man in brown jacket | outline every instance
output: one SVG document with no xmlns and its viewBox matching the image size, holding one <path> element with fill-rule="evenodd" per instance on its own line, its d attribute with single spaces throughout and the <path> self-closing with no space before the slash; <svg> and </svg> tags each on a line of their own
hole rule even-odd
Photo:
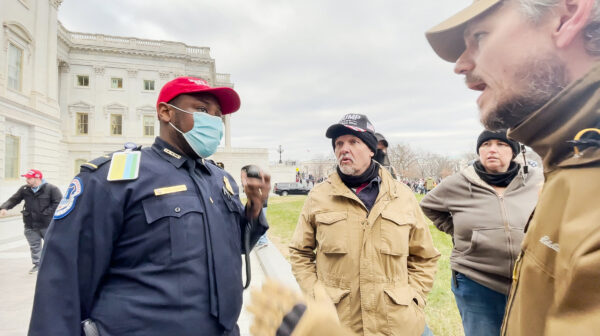
<svg viewBox="0 0 600 336">
<path fill-rule="evenodd" d="M 502 330 L 502 335 L 597 335 L 600 331 L 600 211 L 598 191 L 600 186 L 600 68 L 598 63 L 600 52 L 600 14 L 597 0 L 475 0 L 472 5 L 428 31 L 426 36 L 436 53 L 445 60 L 456 63 L 455 73 L 465 75 L 467 87 L 483 92 L 477 101 L 483 124 L 490 129 L 509 128 L 508 136 L 531 147 L 543 158 L 545 181 L 535 212 L 529 223 L 513 273 L 513 279 Z"/>
<path fill-rule="evenodd" d="M 290 259 L 295 277 L 304 293 L 313 298 L 318 291 L 325 291 L 335 306 L 341 323 L 358 335 L 421 335 L 425 326 L 424 310 L 427 294 L 432 288 L 439 253 L 434 247 L 429 229 L 413 193 L 402 183 L 393 179 L 389 172 L 372 159 L 377 145 L 373 127 L 365 115 L 348 114 L 338 123 L 328 128 L 326 136 L 331 138 L 337 162 L 337 171 L 331 174 L 326 181 L 314 187 L 306 200 L 290 245 Z M 323 335 L 332 332 L 324 331 Z"/>
</svg>

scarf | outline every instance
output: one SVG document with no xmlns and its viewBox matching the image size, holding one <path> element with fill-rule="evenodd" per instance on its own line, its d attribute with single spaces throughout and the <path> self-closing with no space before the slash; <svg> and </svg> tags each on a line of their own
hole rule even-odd
<svg viewBox="0 0 600 336">
<path fill-rule="evenodd" d="M 367 183 L 371 181 L 378 176 L 378 171 L 379 165 L 375 163 L 372 159 L 370 165 L 361 175 L 355 176 L 346 175 L 342 173 L 338 166 L 336 169 L 339 176 L 342 181 L 347 187 L 352 188 L 356 188 L 362 185 L 362 184 Z"/>
<path fill-rule="evenodd" d="M 513 179 L 518 173 L 520 169 L 521 165 L 515 162 L 511 162 L 509 167 L 507 171 L 503 173 L 488 173 L 483 166 L 480 161 L 476 161 L 473 166 L 478 176 L 485 182 L 490 185 L 500 187 L 504 187 L 508 186 Z"/>
</svg>

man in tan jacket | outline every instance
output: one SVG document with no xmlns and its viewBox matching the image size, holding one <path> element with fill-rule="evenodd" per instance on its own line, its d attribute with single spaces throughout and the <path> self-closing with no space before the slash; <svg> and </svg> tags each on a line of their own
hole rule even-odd
<svg viewBox="0 0 600 336">
<path fill-rule="evenodd" d="M 600 66 L 600 17 L 599 0 L 475 0 L 472 5 L 428 31 L 426 36 L 436 53 L 445 60 L 456 63 L 455 73 L 465 75 L 468 88 L 482 92 L 477 100 L 482 122 L 488 129 L 509 128 L 508 136 L 531 147 L 543 158 L 545 181 L 535 212 L 529 223 L 513 273 L 513 280 L 502 328 L 502 335 L 597 335 L 600 331 L 600 208 L 599 204 L 600 176 Z"/>
<path fill-rule="evenodd" d="M 338 123 L 328 128 L 326 136 L 331 139 L 337 161 L 337 171 L 331 174 L 326 181 L 314 187 L 306 200 L 290 245 L 290 259 L 295 277 L 304 293 L 314 298 L 315 291 L 324 289 L 335 306 L 341 323 L 358 335 L 421 335 L 425 326 L 424 312 L 426 297 L 432 286 L 439 252 L 434 248 L 429 229 L 413 193 L 403 184 L 393 179 L 389 172 L 372 159 L 377 147 L 377 142 L 372 125 L 366 116 L 358 114 L 348 114 Z"/>
</svg>

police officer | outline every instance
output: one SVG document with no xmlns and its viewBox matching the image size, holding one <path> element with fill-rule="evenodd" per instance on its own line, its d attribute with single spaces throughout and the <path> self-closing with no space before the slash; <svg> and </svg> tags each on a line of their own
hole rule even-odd
<svg viewBox="0 0 600 336">
<path fill-rule="evenodd" d="M 231 88 L 211 88 L 203 79 L 181 77 L 168 82 L 161 90 L 157 104 L 160 134 L 151 148 L 128 147 L 123 151 L 99 158 L 82 165 L 81 172 L 72 181 L 55 214 L 47 236 L 47 242 L 37 282 L 29 335 L 80 335 L 83 327 L 95 327 L 101 336 L 126 335 L 240 335 L 236 324 L 242 305 L 241 253 L 247 253 L 269 226 L 261 210 L 270 190 L 270 176 L 260 171 L 256 176 L 244 176 L 242 182 L 248 201 L 245 206 L 240 202 L 238 187 L 230 175 L 205 158 L 215 152 L 223 134 L 222 116 L 237 111 L 240 105 L 239 95 Z"/>
</svg>

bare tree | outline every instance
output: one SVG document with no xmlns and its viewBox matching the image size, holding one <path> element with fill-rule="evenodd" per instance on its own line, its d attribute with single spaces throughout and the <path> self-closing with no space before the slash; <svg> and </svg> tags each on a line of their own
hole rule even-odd
<svg viewBox="0 0 600 336">
<path fill-rule="evenodd" d="M 396 170 L 400 176 L 410 176 L 413 170 L 414 165 L 417 163 L 418 156 L 410 147 L 408 144 L 400 143 L 394 146 L 389 148 L 387 153 L 389 158 L 392 165 Z"/>
<path fill-rule="evenodd" d="M 456 172 L 458 165 L 458 161 L 454 159 L 448 157 L 435 154 L 429 152 L 425 152 L 418 156 L 416 165 L 419 169 L 420 175 L 419 177 L 424 178 L 429 177 L 440 178 L 444 178 Z"/>
</svg>

